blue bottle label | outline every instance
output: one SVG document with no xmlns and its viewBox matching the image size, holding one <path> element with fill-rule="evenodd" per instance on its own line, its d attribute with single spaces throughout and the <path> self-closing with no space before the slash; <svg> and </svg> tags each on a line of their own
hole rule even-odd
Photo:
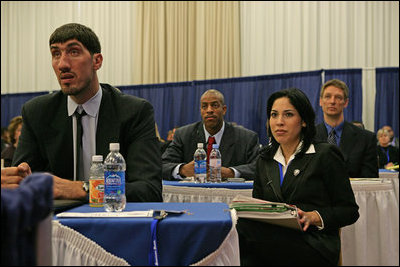
<svg viewBox="0 0 400 267">
<path fill-rule="evenodd" d="M 198 174 L 205 174 L 206 172 L 206 160 L 198 160 L 200 161 L 195 161 L 195 173 Z"/>
<path fill-rule="evenodd" d="M 123 171 L 113 172 L 115 171 L 105 171 L 105 175 L 104 192 L 105 195 L 116 194 L 120 195 L 121 194 L 125 194 L 125 172 Z"/>
</svg>

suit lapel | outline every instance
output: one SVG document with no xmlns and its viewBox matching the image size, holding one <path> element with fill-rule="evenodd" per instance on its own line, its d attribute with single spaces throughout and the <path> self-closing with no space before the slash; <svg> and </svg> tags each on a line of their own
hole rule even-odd
<svg viewBox="0 0 400 267">
<path fill-rule="evenodd" d="M 66 176 L 62 178 L 73 178 L 74 162 L 72 159 L 74 158 L 73 153 L 73 144 L 72 117 L 68 116 L 67 103 L 67 96 L 62 96 L 59 101 L 56 105 L 60 106 L 56 109 L 56 114 L 52 115 L 49 129 L 46 132 L 45 141 L 46 147 L 51 148 L 48 152 L 50 157 L 57 157 L 58 159 L 56 164 L 61 164 L 58 168 L 53 166 L 54 169 L 58 169 L 65 170 L 65 174 L 58 174 Z"/>
<path fill-rule="evenodd" d="M 348 158 L 348 155 L 351 154 L 351 150 L 353 149 L 353 144 L 357 143 L 357 134 L 353 131 L 351 127 L 349 127 L 348 122 L 345 121 L 344 124 L 342 133 L 339 146 L 342 153 L 346 162 L 347 162 Z"/>
<path fill-rule="evenodd" d="M 224 162 L 231 162 L 231 161 L 234 151 L 233 152 L 235 138 L 234 135 L 234 131 L 233 127 L 230 123 L 226 122 L 225 123 L 225 127 L 223 135 L 221 139 L 221 142 L 219 150 L 220 150 L 222 159 L 222 165 Z"/>
<path fill-rule="evenodd" d="M 197 148 L 197 143 L 202 143 L 204 144 L 204 148 L 206 151 L 207 145 L 207 141 L 205 141 L 205 135 L 203 127 L 203 125 L 200 121 L 195 127 L 193 133 L 192 131 L 192 136 L 191 141 L 193 142 L 192 145 Z"/>
<path fill-rule="evenodd" d="M 286 203 L 290 203 L 293 195 L 294 195 L 298 185 L 302 178 L 305 172 L 307 166 L 315 154 L 316 153 L 311 153 L 313 154 L 304 154 L 301 158 L 297 158 L 293 159 L 291 163 L 290 163 L 285 175 L 284 178 L 281 189 L 282 190 L 282 194 L 285 198 Z"/>
<path fill-rule="evenodd" d="M 284 202 L 283 196 L 281 191 L 280 180 L 280 176 L 278 164 L 275 160 L 270 160 L 266 162 L 267 163 L 262 165 L 264 169 L 263 172 L 259 172 L 261 173 L 265 173 L 267 176 L 267 184 L 270 183 L 272 184 L 267 185 L 273 187 L 273 191 L 275 195 L 275 196 L 279 202 Z"/>
<path fill-rule="evenodd" d="M 108 154 L 109 150 L 109 143 L 114 142 L 118 142 L 120 134 L 120 128 L 119 124 L 118 115 L 113 105 L 111 105 L 112 100 L 111 98 L 111 94 L 109 91 L 102 88 L 103 92 L 101 103 L 100 105 L 98 121 L 96 133 L 96 154 L 104 157 Z"/>
<path fill-rule="evenodd" d="M 317 140 L 326 142 L 327 140 L 328 135 L 326 127 L 324 123 L 322 123 L 316 126 L 316 131 L 317 129 L 315 139 Z"/>
</svg>

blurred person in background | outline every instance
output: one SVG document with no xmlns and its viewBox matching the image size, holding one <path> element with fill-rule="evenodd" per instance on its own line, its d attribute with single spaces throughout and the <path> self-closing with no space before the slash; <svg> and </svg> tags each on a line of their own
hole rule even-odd
<svg viewBox="0 0 400 267">
<path fill-rule="evenodd" d="M 9 136 L 8 131 L 6 127 L 2 127 L 1 130 L 1 149 L 0 153 L 1 152 L 8 146 L 9 146 L 8 140 Z"/>
<path fill-rule="evenodd" d="M 398 150 L 399 148 L 399 140 L 398 138 L 394 136 L 394 132 L 391 126 L 387 125 L 386 125 L 382 127 L 382 129 L 387 130 L 388 134 L 389 132 L 390 141 L 390 145 L 392 145 L 392 146 L 397 148 Z"/>
<path fill-rule="evenodd" d="M 8 127 L 9 139 L 9 143 L 10 145 L 3 150 L 2 149 L 1 155 L 1 159 L 4 159 L 4 167 L 10 167 L 13 159 L 14 153 L 18 145 L 19 137 L 21 133 L 22 125 L 22 116 L 16 116 L 11 120 L 9 125 Z"/>
<path fill-rule="evenodd" d="M 395 147 L 390 144 L 390 134 L 387 130 L 382 128 L 378 130 L 377 135 L 378 143 L 379 141 L 378 148 L 378 160 L 379 168 L 382 169 L 394 166 L 394 165 L 398 165 L 399 155 L 399 149 Z"/>
<path fill-rule="evenodd" d="M 365 127 L 363 123 L 363 122 L 355 120 L 353 120 L 352 123 L 353 125 L 357 126 L 362 129 L 365 129 Z"/>
</svg>

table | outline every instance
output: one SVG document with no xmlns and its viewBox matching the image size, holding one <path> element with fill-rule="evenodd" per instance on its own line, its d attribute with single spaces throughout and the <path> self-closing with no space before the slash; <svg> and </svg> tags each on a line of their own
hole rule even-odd
<svg viewBox="0 0 400 267">
<path fill-rule="evenodd" d="M 384 169 L 379 169 L 379 178 L 397 178 L 398 180 L 399 176 L 399 172 L 397 171 L 388 170 Z"/>
<path fill-rule="evenodd" d="M 127 203 L 126 211 L 155 209 L 176 210 L 186 210 L 191 213 L 187 214 L 169 216 L 159 222 L 157 229 L 159 265 L 236 265 L 240 265 L 238 236 L 236 229 L 236 215 L 234 211 L 229 211 L 228 205 L 224 203 Z M 53 224 L 53 265 L 149 265 L 148 254 L 150 250 L 151 239 L 150 228 L 153 218 L 62 218 L 54 217 Z M 86 204 L 67 211 L 72 212 L 96 212 L 103 211 L 103 208 L 91 208 Z"/>
<path fill-rule="evenodd" d="M 388 170 L 384 169 L 379 169 L 379 177 L 381 178 L 392 179 L 395 192 L 398 203 L 399 201 L 399 172 L 397 171 Z"/>
<path fill-rule="evenodd" d="M 399 205 L 398 198 L 399 186 L 398 179 L 381 178 L 377 181 L 365 181 L 351 182 L 356 201 L 359 206 L 360 217 L 356 223 L 342 228 L 341 233 L 342 255 L 342 265 L 399 265 Z M 252 196 L 252 189 L 230 189 L 228 184 L 223 185 L 228 188 L 206 187 L 199 187 L 199 184 L 174 182 L 177 184 L 167 183 L 164 182 L 163 189 L 164 202 L 172 201 L 177 202 L 194 202 L 201 201 L 229 203 L 238 193 L 247 196 Z M 246 186 L 253 186 L 250 183 Z"/>
<path fill-rule="evenodd" d="M 163 181 L 163 198 L 164 202 L 221 202 L 229 204 L 234 197 L 238 194 L 241 194 L 247 196 L 252 196 L 252 190 L 253 184 L 252 182 L 240 183 L 203 183 L 205 184 L 173 181 Z"/>
<path fill-rule="evenodd" d="M 399 265 L 399 207 L 394 190 L 393 179 L 381 179 L 381 183 L 373 183 L 363 182 L 358 183 L 352 182 L 352 186 L 359 209 L 360 217 L 356 223 L 342 228 L 341 234 L 342 254 L 342 261 L 343 265 L 357 265 L 359 266 L 372 265 L 376 266 Z"/>
</svg>

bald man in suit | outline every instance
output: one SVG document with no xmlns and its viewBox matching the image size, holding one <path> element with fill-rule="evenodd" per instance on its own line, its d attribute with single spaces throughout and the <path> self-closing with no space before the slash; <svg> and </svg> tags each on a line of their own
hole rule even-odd
<svg viewBox="0 0 400 267">
<path fill-rule="evenodd" d="M 227 107 L 225 103 L 223 94 L 216 89 L 211 89 L 202 94 L 200 101 L 200 109 L 202 121 L 191 124 L 178 128 L 174 135 L 173 141 L 162 155 L 163 169 L 163 179 L 172 180 L 178 180 L 185 177 L 194 176 L 194 166 L 193 155 L 197 148 L 197 143 L 203 143 L 206 151 L 209 137 L 214 137 L 221 153 L 222 163 L 221 174 L 222 178 L 227 178 L 240 177 L 249 180 L 254 180 L 255 162 L 259 149 L 259 144 L 258 135 L 254 132 L 243 127 L 224 121 L 224 116 L 226 113 Z"/>
</svg>

